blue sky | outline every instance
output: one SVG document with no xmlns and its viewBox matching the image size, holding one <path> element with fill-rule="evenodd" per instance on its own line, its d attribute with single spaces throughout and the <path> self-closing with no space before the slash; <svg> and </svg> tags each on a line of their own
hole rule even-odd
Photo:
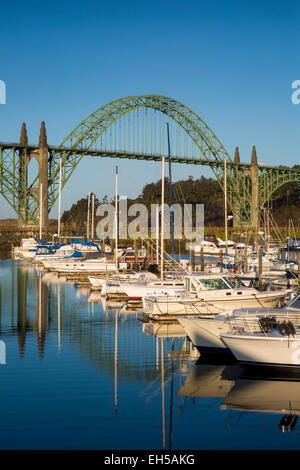
<svg viewBox="0 0 300 470">
<path fill-rule="evenodd" d="M 145 94 L 160 94 L 174 98 L 191 108 L 208 124 L 231 155 L 238 144 L 242 162 L 250 159 L 252 145 L 256 145 L 259 161 L 274 165 L 299 163 L 299 141 L 300 105 L 292 105 L 291 98 L 293 81 L 300 78 L 299 55 L 299 4 L 279 1 L 213 1 L 124 1 L 104 2 L 100 1 L 72 2 L 54 0 L 39 2 L 1 2 L 0 57 L 0 79 L 7 83 L 7 104 L 0 106 L 0 141 L 18 141 L 22 122 L 26 121 L 30 142 L 37 143 L 41 120 L 46 122 L 48 142 L 54 145 L 60 143 L 72 129 L 91 113 L 108 102 L 125 96 Z M 93 191 L 99 198 L 113 195 L 115 159 L 88 159 L 82 161 L 65 188 L 62 199 L 63 209 L 69 208 L 71 203 Z M 139 194 L 144 184 L 160 178 L 160 164 L 122 160 L 119 164 L 119 189 L 121 194 L 131 196 Z M 174 165 L 175 179 L 212 174 L 208 168 Z M 1 196 L 0 218 L 11 217 L 14 213 Z"/>
</svg>

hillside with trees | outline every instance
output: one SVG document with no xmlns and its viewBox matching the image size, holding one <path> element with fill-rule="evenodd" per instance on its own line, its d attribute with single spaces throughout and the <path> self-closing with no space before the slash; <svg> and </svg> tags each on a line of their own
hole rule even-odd
<svg viewBox="0 0 300 470">
<path fill-rule="evenodd" d="M 189 179 L 176 182 L 172 184 L 173 203 L 186 204 L 204 204 L 205 227 L 223 227 L 224 223 L 224 199 L 222 190 L 217 180 L 203 176 L 198 179 L 189 178 Z M 288 223 L 288 219 L 292 219 L 295 226 L 300 225 L 300 186 L 296 183 L 290 183 L 281 187 L 277 192 L 273 194 L 270 200 L 270 205 L 273 216 L 278 226 L 285 227 Z M 87 198 L 82 198 L 73 204 L 71 208 L 63 213 L 62 221 L 68 227 L 75 227 L 78 231 L 86 219 L 87 211 Z M 144 185 L 141 194 L 134 199 L 128 199 L 128 207 L 134 203 L 144 203 L 149 210 L 152 204 L 161 203 L 161 180 Z M 95 198 L 95 208 L 101 203 L 113 202 L 113 199 L 109 201 L 106 195 L 99 198 Z M 165 201 L 169 203 L 169 185 L 167 177 L 165 183 Z"/>
</svg>

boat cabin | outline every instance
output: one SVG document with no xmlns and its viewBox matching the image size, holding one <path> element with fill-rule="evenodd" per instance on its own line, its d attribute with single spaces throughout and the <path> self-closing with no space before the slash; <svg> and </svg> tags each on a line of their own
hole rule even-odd
<svg viewBox="0 0 300 470">
<path fill-rule="evenodd" d="M 119 259 L 121 260 L 119 261 L 134 261 L 135 259 L 135 252 L 133 247 L 127 247 L 121 255 Z M 147 256 L 147 251 L 145 247 L 144 247 L 137 249 L 137 259 L 140 260 L 144 260 Z"/>
<path fill-rule="evenodd" d="M 36 256 L 45 255 L 53 255 L 55 252 L 56 251 L 53 246 L 45 245 L 38 245 L 36 253 Z"/>
<path fill-rule="evenodd" d="M 198 274 L 200 275 L 186 276 L 185 279 L 185 288 L 186 292 L 191 293 L 197 293 L 203 290 L 218 290 L 231 289 L 235 289 L 235 286 L 230 282 L 228 278 L 219 274 Z"/>
</svg>

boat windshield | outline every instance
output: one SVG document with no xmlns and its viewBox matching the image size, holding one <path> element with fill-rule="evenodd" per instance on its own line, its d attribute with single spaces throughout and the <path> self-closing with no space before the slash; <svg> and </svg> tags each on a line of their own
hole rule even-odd
<svg viewBox="0 0 300 470">
<path fill-rule="evenodd" d="M 207 279 L 201 279 L 200 283 L 206 288 L 204 289 L 212 290 L 229 289 L 234 287 L 226 278 L 226 280 L 223 278 L 209 278 Z"/>
<path fill-rule="evenodd" d="M 44 246 L 40 247 L 37 248 L 37 252 L 38 256 L 40 254 L 50 254 L 51 252 L 51 251 L 48 247 Z"/>
</svg>

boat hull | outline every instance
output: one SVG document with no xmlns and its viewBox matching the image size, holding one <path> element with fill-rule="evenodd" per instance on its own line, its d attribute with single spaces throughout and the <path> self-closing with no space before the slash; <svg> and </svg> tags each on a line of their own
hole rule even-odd
<svg viewBox="0 0 300 470">
<path fill-rule="evenodd" d="M 224 342 L 234 355 L 239 362 L 247 364 L 256 364 L 262 366 L 300 368 L 300 336 L 296 337 L 283 336 L 281 337 L 271 337 L 255 335 L 238 335 L 225 333 L 227 334 L 220 335 Z"/>
<path fill-rule="evenodd" d="M 181 298 L 182 299 L 166 299 L 151 297 L 145 297 L 143 301 L 143 311 L 148 314 L 163 315 L 207 315 L 218 314 L 235 309 L 240 308 L 242 304 L 243 308 L 273 308 L 279 305 L 277 304 L 284 299 L 285 295 L 284 293 L 275 293 L 277 294 L 267 293 L 266 295 L 258 293 L 259 294 L 240 297 L 238 296 L 229 300 L 228 298 L 210 298 L 206 300 L 203 300 L 195 298 L 190 300 Z"/>
<path fill-rule="evenodd" d="M 185 291 L 184 291 L 183 287 L 179 286 L 178 287 L 174 286 L 166 287 L 168 286 L 157 286 L 142 286 L 136 287 L 132 286 L 124 286 L 124 291 L 130 299 L 142 301 L 144 297 L 153 295 L 156 296 L 168 296 L 172 297 L 178 294 L 179 296 L 183 295 Z"/>
<path fill-rule="evenodd" d="M 214 320 L 214 318 L 179 318 L 178 321 L 184 329 L 192 342 L 200 353 L 208 353 L 231 354 L 230 350 L 220 338 L 220 334 L 228 332 L 228 323 L 221 320 Z"/>
</svg>

